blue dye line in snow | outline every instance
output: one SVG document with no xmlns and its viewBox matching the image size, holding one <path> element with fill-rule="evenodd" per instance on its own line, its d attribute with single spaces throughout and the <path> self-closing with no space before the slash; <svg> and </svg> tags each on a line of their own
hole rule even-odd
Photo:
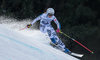
<svg viewBox="0 0 100 60">
<path fill-rule="evenodd" d="M 0 34 L 0 36 L 6 38 L 19 44 L 23 45 L 27 47 L 35 50 L 41 53 L 42 54 L 46 54 L 50 57 L 53 57 L 56 59 L 54 60 L 58 60 L 58 57 L 57 59 L 56 56 L 52 54 L 51 56 L 51 53 L 42 51 L 41 49 L 35 47 L 24 43 L 15 39 L 2 34 Z M 54 57 L 54 56 L 55 56 L 55 57 Z"/>
<path fill-rule="evenodd" d="M 10 40 L 20 44 L 30 48 L 40 52 L 41 53 L 43 53 L 43 51 L 35 47 L 24 43 L 20 41 L 14 39 L 5 35 L 1 34 L 0 35 L 1 36 Z"/>
</svg>

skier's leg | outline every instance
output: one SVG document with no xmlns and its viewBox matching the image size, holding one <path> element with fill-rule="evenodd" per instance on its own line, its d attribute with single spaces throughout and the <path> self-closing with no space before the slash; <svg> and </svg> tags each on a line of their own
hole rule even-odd
<svg viewBox="0 0 100 60">
<path fill-rule="evenodd" d="M 50 38 L 52 43 L 57 44 L 58 40 L 57 42 L 58 39 L 54 36 L 56 36 L 56 34 L 54 30 L 50 25 L 48 28 L 47 26 L 47 32 Z"/>
<path fill-rule="evenodd" d="M 47 30 L 47 32 L 53 44 L 55 44 L 58 48 L 59 49 L 65 52 L 65 53 L 69 53 L 70 51 L 70 50 L 66 48 L 64 44 L 58 37 L 55 31 L 52 27 L 49 27 Z"/>
</svg>

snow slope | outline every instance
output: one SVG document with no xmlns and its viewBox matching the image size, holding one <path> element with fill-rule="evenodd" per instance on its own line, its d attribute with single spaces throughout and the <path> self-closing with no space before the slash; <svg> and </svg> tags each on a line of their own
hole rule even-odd
<svg viewBox="0 0 100 60">
<path fill-rule="evenodd" d="M 55 49 L 49 45 L 50 39 L 44 34 L 37 30 L 32 30 L 28 29 L 19 31 L 19 28 L 13 29 L 13 28 L 17 27 L 18 23 L 12 23 L 8 24 L 0 24 L 0 60 L 79 60 L 75 58 L 60 51 L 56 49 Z"/>
</svg>

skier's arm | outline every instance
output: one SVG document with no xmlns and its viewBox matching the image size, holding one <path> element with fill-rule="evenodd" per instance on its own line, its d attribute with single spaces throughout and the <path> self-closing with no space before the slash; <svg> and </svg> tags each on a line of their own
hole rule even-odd
<svg viewBox="0 0 100 60">
<path fill-rule="evenodd" d="M 57 27 L 57 29 L 61 30 L 59 29 L 61 29 L 61 25 L 60 24 L 56 18 L 55 17 L 53 21 L 56 23 Z"/>
<path fill-rule="evenodd" d="M 31 24 L 33 25 L 35 22 L 41 19 L 41 15 L 37 17 L 36 17 Z"/>
<path fill-rule="evenodd" d="M 37 17 L 33 20 L 33 22 L 32 23 L 27 25 L 27 28 L 29 28 L 37 21 L 41 19 L 41 15 Z"/>
</svg>

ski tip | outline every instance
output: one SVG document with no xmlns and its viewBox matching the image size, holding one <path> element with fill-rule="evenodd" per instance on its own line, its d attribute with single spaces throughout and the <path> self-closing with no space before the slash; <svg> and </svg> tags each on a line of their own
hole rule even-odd
<svg viewBox="0 0 100 60">
<path fill-rule="evenodd" d="M 73 53 L 72 51 L 71 55 L 74 56 L 79 57 L 83 57 L 85 55 L 83 54 Z"/>
</svg>

